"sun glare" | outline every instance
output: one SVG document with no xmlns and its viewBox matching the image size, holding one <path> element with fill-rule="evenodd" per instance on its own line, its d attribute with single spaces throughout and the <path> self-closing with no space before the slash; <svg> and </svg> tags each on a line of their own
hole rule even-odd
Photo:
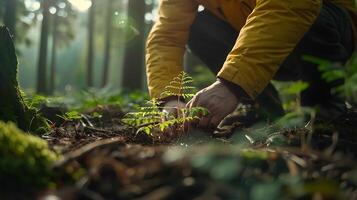
<svg viewBox="0 0 357 200">
<path fill-rule="evenodd" d="M 91 0 L 69 0 L 70 3 L 77 9 L 81 12 L 85 12 L 86 11 L 90 8 L 92 4 Z"/>
</svg>

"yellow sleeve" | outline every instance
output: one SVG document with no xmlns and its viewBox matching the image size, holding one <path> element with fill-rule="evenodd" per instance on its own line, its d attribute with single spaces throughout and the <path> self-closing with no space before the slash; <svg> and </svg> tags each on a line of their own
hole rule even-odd
<svg viewBox="0 0 357 200">
<path fill-rule="evenodd" d="M 159 17 L 157 22 L 156 22 L 149 35 L 147 43 L 146 64 L 149 91 L 152 98 L 159 98 L 161 94 L 172 79 L 178 75 L 183 69 L 182 65 L 183 61 L 183 57 L 185 50 L 185 46 L 187 42 L 190 28 L 196 15 L 198 5 L 192 0 L 161 0 L 159 8 Z"/>
<path fill-rule="evenodd" d="M 219 77 L 236 84 L 243 88 L 250 97 L 254 99 L 258 96 L 271 80 L 286 57 L 292 52 L 294 48 L 313 24 L 319 13 L 322 5 L 322 0 L 257 0 L 256 7 L 248 18 L 246 24 L 242 29 L 235 45 L 233 49 L 228 56 L 221 70 L 218 74 Z"/>
</svg>

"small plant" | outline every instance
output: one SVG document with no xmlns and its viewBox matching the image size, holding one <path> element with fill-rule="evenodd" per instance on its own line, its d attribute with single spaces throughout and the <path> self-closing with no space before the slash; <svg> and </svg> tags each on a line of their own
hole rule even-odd
<svg viewBox="0 0 357 200">
<path fill-rule="evenodd" d="M 57 116 L 61 118 L 66 122 L 73 121 L 82 119 L 82 115 L 79 112 L 75 111 L 69 111 L 71 112 L 67 112 L 63 115 L 62 115 Z"/>
<path fill-rule="evenodd" d="M 161 94 L 161 98 L 163 98 L 171 96 L 176 96 L 178 97 L 178 101 L 180 101 L 180 99 L 185 99 L 185 100 L 189 99 L 193 97 L 195 93 L 193 92 L 195 89 L 196 88 L 192 86 L 193 80 L 187 73 L 183 71 L 176 77 L 171 81 L 169 85 L 165 87 L 165 91 Z"/>
<path fill-rule="evenodd" d="M 333 90 L 334 93 L 346 99 L 347 102 L 353 105 L 357 105 L 357 55 L 356 53 L 344 67 L 340 63 L 335 63 L 322 59 L 310 56 L 304 56 L 305 60 L 319 65 L 319 69 L 322 73 L 322 78 L 328 82 L 337 86 Z"/>
<path fill-rule="evenodd" d="M 274 81 L 274 84 L 278 91 L 280 91 L 280 94 L 283 102 L 283 106 L 285 110 L 290 111 L 294 111 L 300 109 L 301 105 L 300 106 L 301 96 L 301 92 L 308 88 L 309 86 L 310 85 L 306 82 L 302 81 L 296 81 L 284 82 Z"/>
<path fill-rule="evenodd" d="M 30 97 L 26 96 L 26 94 L 21 91 L 22 95 L 24 98 L 25 103 L 30 107 L 32 107 L 39 108 L 41 104 L 42 104 L 46 103 L 47 99 L 45 96 L 39 95 L 34 95 Z"/>
<path fill-rule="evenodd" d="M 155 131 L 159 132 L 163 132 L 169 128 L 173 128 L 173 131 L 184 132 L 184 125 L 188 122 L 199 119 L 200 117 L 208 114 L 208 110 L 204 108 L 200 107 L 192 108 L 181 108 L 171 107 L 167 109 L 175 109 L 178 111 L 175 113 L 170 113 L 165 111 L 164 108 L 159 100 L 154 98 L 146 102 L 146 106 L 139 107 L 137 112 L 130 112 L 124 117 L 123 122 L 137 128 L 137 134 L 142 132 L 147 134 L 153 136 Z M 173 79 L 167 87 L 166 85 L 165 91 L 161 94 L 161 98 L 172 96 L 176 96 L 179 103 L 182 99 L 187 101 L 194 96 L 195 87 L 191 86 L 193 80 L 186 72 L 181 72 L 178 76 Z"/>
</svg>

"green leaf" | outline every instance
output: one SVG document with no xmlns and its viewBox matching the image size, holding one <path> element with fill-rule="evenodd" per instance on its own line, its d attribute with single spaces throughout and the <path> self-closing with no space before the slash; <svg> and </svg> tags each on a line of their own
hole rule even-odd
<svg viewBox="0 0 357 200">
<path fill-rule="evenodd" d="M 293 95 L 301 93 L 301 92 L 309 87 L 309 84 L 305 82 L 301 81 L 299 81 L 294 83 L 288 88 L 287 88 L 284 90 L 282 92 L 287 95 Z"/>
<path fill-rule="evenodd" d="M 147 135 L 151 135 L 151 132 L 153 128 L 153 126 L 146 126 L 144 127 L 143 127 L 137 130 L 137 133 L 143 132 L 147 134 Z"/>
</svg>

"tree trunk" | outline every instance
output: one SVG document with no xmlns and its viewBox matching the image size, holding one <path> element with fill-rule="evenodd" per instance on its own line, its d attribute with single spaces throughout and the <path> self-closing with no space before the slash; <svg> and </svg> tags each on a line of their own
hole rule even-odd
<svg viewBox="0 0 357 200">
<path fill-rule="evenodd" d="M 4 23 L 9 29 L 11 34 L 14 35 L 15 35 L 16 27 L 16 14 L 17 0 L 6 0 L 5 3 Z"/>
<path fill-rule="evenodd" d="M 0 73 L 0 96 L 2 97 L 0 103 L 0 119 L 3 121 L 13 121 L 18 122 L 19 127 L 25 128 L 24 120 L 25 118 L 25 108 L 21 98 L 20 93 L 18 89 L 17 72 L 17 65 L 18 63 L 12 39 L 9 35 L 9 30 L 1 26 L 0 31 L 0 56 L 2 63 Z"/>
<path fill-rule="evenodd" d="M 50 74 L 49 90 L 49 94 L 53 94 L 55 90 L 56 75 L 56 71 L 57 53 L 57 40 L 58 22 L 58 17 L 57 13 L 56 13 L 53 18 L 53 22 L 52 37 L 51 63 Z"/>
<path fill-rule="evenodd" d="M 47 65 L 47 56 L 48 42 L 50 13 L 49 10 L 50 6 L 50 2 L 49 0 L 45 0 L 42 4 L 42 9 L 43 9 L 42 13 L 43 17 L 41 29 L 40 47 L 39 54 L 38 66 L 37 79 L 37 93 L 42 94 L 47 94 Z"/>
<path fill-rule="evenodd" d="M 127 41 L 125 51 L 124 59 L 123 80 L 122 84 L 125 89 L 134 90 L 138 90 L 142 89 L 143 83 L 143 79 L 142 77 L 144 69 L 144 60 L 145 26 L 145 17 L 146 5 L 144 0 L 129 0 L 128 5 L 128 13 L 129 21 L 133 20 L 134 24 L 130 24 L 130 29 L 127 34 L 127 38 L 131 38 L 131 40 Z M 135 35 L 135 37 L 128 37 L 129 34 Z"/>
<path fill-rule="evenodd" d="M 17 79 L 17 65 L 18 63 L 13 42 L 8 29 L 4 27 L 0 27 L 0 61 L 1 59 L 0 71 L 0 121 L 4 121 L 6 122 L 11 121 L 17 123 L 18 127 L 25 131 L 34 131 L 40 133 L 42 133 L 47 130 L 47 123 L 42 117 L 38 115 L 38 112 L 34 109 L 27 107 L 22 98 Z"/>
<path fill-rule="evenodd" d="M 107 10 L 106 8 L 107 14 L 105 22 L 106 24 L 105 44 L 104 60 L 103 69 L 102 83 L 101 86 L 104 87 L 108 84 L 109 76 L 109 71 L 110 59 L 111 47 L 112 33 L 112 29 L 113 15 L 112 17 L 113 11 L 113 0 L 107 0 Z"/>
<path fill-rule="evenodd" d="M 94 37 L 95 19 L 95 0 L 92 0 L 92 5 L 89 11 L 88 20 L 88 46 L 87 65 L 87 87 L 92 87 L 94 86 L 93 79 L 93 66 L 94 48 Z"/>
</svg>

